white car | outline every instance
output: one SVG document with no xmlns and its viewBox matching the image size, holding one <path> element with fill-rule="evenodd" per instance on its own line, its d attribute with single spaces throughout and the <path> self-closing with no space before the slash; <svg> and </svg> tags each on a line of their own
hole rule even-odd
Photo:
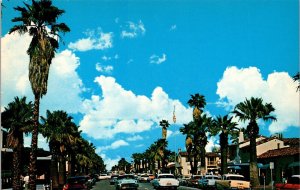
<svg viewBox="0 0 300 190">
<path fill-rule="evenodd" d="M 213 175 L 205 175 L 204 177 L 198 180 L 199 189 L 200 188 L 205 188 L 214 187 L 215 185 L 216 180 L 220 180 L 221 178 L 221 176 Z"/>
<path fill-rule="evenodd" d="M 239 189 L 250 190 L 250 182 L 245 180 L 244 177 L 244 176 L 236 174 L 225 174 L 222 176 L 222 180 L 216 180 L 216 188 L 221 190 L 222 189 Z"/>
<path fill-rule="evenodd" d="M 115 184 L 116 190 L 128 189 L 132 189 L 137 190 L 139 185 L 138 184 L 137 180 L 136 180 L 134 175 L 130 174 L 127 174 L 123 175 L 119 175 L 117 179 Z"/>
<path fill-rule="evenodd" d="M 157 178 L 153 180 L 152 179 L 152 184 L 154 188 L 155 189 L 159 190 L 160 189 L 172 189 L 176 190 L 177 189 L 179 185 L 179 181 L 176 179 L 175 178 L 173 174 L 158 174 Z"/>
<path fill-rule="evenodd" d="M 147 174 L 142 174 L 138 177 L 138 181 L 141 182 L 148 182 L 149 180 L 149 175 Z"/>
<path fill-rule="evenodd" d="M 100 180 L 110 179 L 110 176 L 106 174 L 100 174 L 98 178 Z"/>
</svg>

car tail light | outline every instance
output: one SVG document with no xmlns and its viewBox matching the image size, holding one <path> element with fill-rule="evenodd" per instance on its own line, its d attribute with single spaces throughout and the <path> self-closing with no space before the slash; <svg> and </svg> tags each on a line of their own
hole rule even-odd
<svg viewBox="0 0 300 190">
<path fill-rule="evenodd" d="M 65 186 L 64 184 L 63 190 L 68 190 L 69 186 L 67 183 Z"/>
</svg>

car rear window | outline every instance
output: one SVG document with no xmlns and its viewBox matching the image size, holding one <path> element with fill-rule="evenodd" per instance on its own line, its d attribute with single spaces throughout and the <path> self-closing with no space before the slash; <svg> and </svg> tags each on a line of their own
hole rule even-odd
<svg viewBox="0 0 300 190">
<path fill-rule="evenodd" d="M 83 177 L 78 177 L 76 178 L 70 178 L 66 181 L 69 183 L 72 184 L 82 183 L 81 184 L 86 182 L 87 180 L 87 178 Z"/>
<path fill-rule="evenodd" d="M 159 178 L 176 178 L 172 175 L 160 175 Z"/>
</svg>

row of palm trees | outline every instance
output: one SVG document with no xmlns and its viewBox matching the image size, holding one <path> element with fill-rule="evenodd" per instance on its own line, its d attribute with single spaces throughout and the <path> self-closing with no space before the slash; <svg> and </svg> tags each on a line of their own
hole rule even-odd
<svg viewBox="0 0 300 190">
<path fill-rule="evenodd" d="M 171 151 L 167 149 L 168 143 L 166 139 L 162 138 L 156 141 L 149 146 L 143 153 L 133 153 L 132 155 L 134 170 L 136 172 L 145 172 L 150 171 L 154 173 L 159 170 L 163 172 L 167 170 L 166 169 L 168 161 L 170 162 L 175 161 L 175 152 Z"/>
<path fill-rule="evenodd" d="M 233 121 L 233 117 L 237 117 L 241 122 L 249 122 L 245 130 L 245 134 L 250 140 L 250 177 L 252 186 L 259 186 L 258 175 L 256 147 L 256 139 L 259 134 L 258 120 L 261 119 L 265 121 L 269 120 L 276 121 L 275 117 L 271 115 L 271 112 L 276 111 L 275 110 L 271 103 L 263 103 L 262 98 L 256 98 L 252 97 L 236 105 L 233 111 L 227 115 L 223 116 L 218 116 L 214 118 L 203 112 L 203 110 L 206 104 L 205 97 L 199 94 L 195 94 L 190 96 L 192 97 L 188 101 L 189 106 L 193 108 L 193 120 L 187 124 L 183 124 L 183 127 L 180 128 L 180 132 L 186 136 L 185 145 L 191 167 L 191 173 L 195 175 L 198 171 L 198 163 L 200 162 L 201 169 L 204 173 L 205 167 L 205 155 L 206 153 L 205 148 L 208 142 L 208 137 L 219 135 L 220 139 L 221 161 L 221 174 L 227 173 L 227 155 L 229 138 L 237 142 L 238 133 L 241 129 L 237 127 L 237 123 Z M 141 166 L 140 161 L 144 169 L 144 162 L 148 163 L 150 166 L 157 162 L 164 168 L 168 159 L 165 155 L 175 155 L 173 154 L 166 154 L 165 150 L 167 146 L 166 133 L 166 128 L 170 126 L 167 120 L 162 120 L 159 125 L 162 126 L 162 138 L 150 145 L 150 147 L 143 153 L 137 153 L 131 154 L 136 167 Z M 135 168 L 136 172 L 140 170 L 140 168 Z"/>
<path fill-rule="evenodd" d="M 78 126 L 73 122 L 73 118 L 64 111 L 55 111 L 51 112 L 47 109 L 46 117 L 41 117 L 41 121 L 39 125 L 39 133 L 43 135 L 48 141 L 51 155 L 51 163 L 50 172 L 53 188 L 58 188 L 65 183 L 67 175 L 72 176 L 78 174 L 98 173 L 100 171 L 105 170 L 105 166 L 101 157 L 95 153 L 95 147 L 81 136 L 81 131 L 78 130 Z M 20 177 L 23 172 L 21 162 L 24 145 L 24 140 L 23 133 L 28 134 L 32 131 L 33 125 L 32 121 L 33 115 L 33 106 L 32 102 L 27 102 L 25 97 L 20 98 L 16 97 L 13 102 L 9 103 L 8 105 L 1 114 L 2 122 L 2 126 L 8 129 L 7 141 L 7 147 L 13 148 L 13 189 L 22 189 L 21 184 Z M 66 174 L 66 162 L 70 163 L 68 174 Z"/>
</svg>

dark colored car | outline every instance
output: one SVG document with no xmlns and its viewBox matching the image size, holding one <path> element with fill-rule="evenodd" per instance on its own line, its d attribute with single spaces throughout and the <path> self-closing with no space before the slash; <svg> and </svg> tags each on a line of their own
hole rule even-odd
<svg viewBox="0 0 300 190">
<path fill-rule="evenodd" d="M 67 183 L 64 185 L 63 190 L 89 190 L 90 188 L 89 182 L 88 180 L 89 178 L 85 176 L 78 176 L 74 177 L 71 177 L 67 179 Z"/>
<path fill-rule="evenodd" d="M 191 176 L 191 178 L 187 180 L 187 186 L 192 187 L 198 187 L 198 181 L 204 176 L 200 175 L 195 175 Z"/>
<path fill-rule="evenodd" d="M 296 190 L 300 189 L 300 175 L 294 175 L 290 177 L 287 181 L 288 182 L 284 184 L 284 183 L 277 184 L 275 185 L 276 189 L 277 190 L 294 190 L 298 189 Z"/>
</svg>

